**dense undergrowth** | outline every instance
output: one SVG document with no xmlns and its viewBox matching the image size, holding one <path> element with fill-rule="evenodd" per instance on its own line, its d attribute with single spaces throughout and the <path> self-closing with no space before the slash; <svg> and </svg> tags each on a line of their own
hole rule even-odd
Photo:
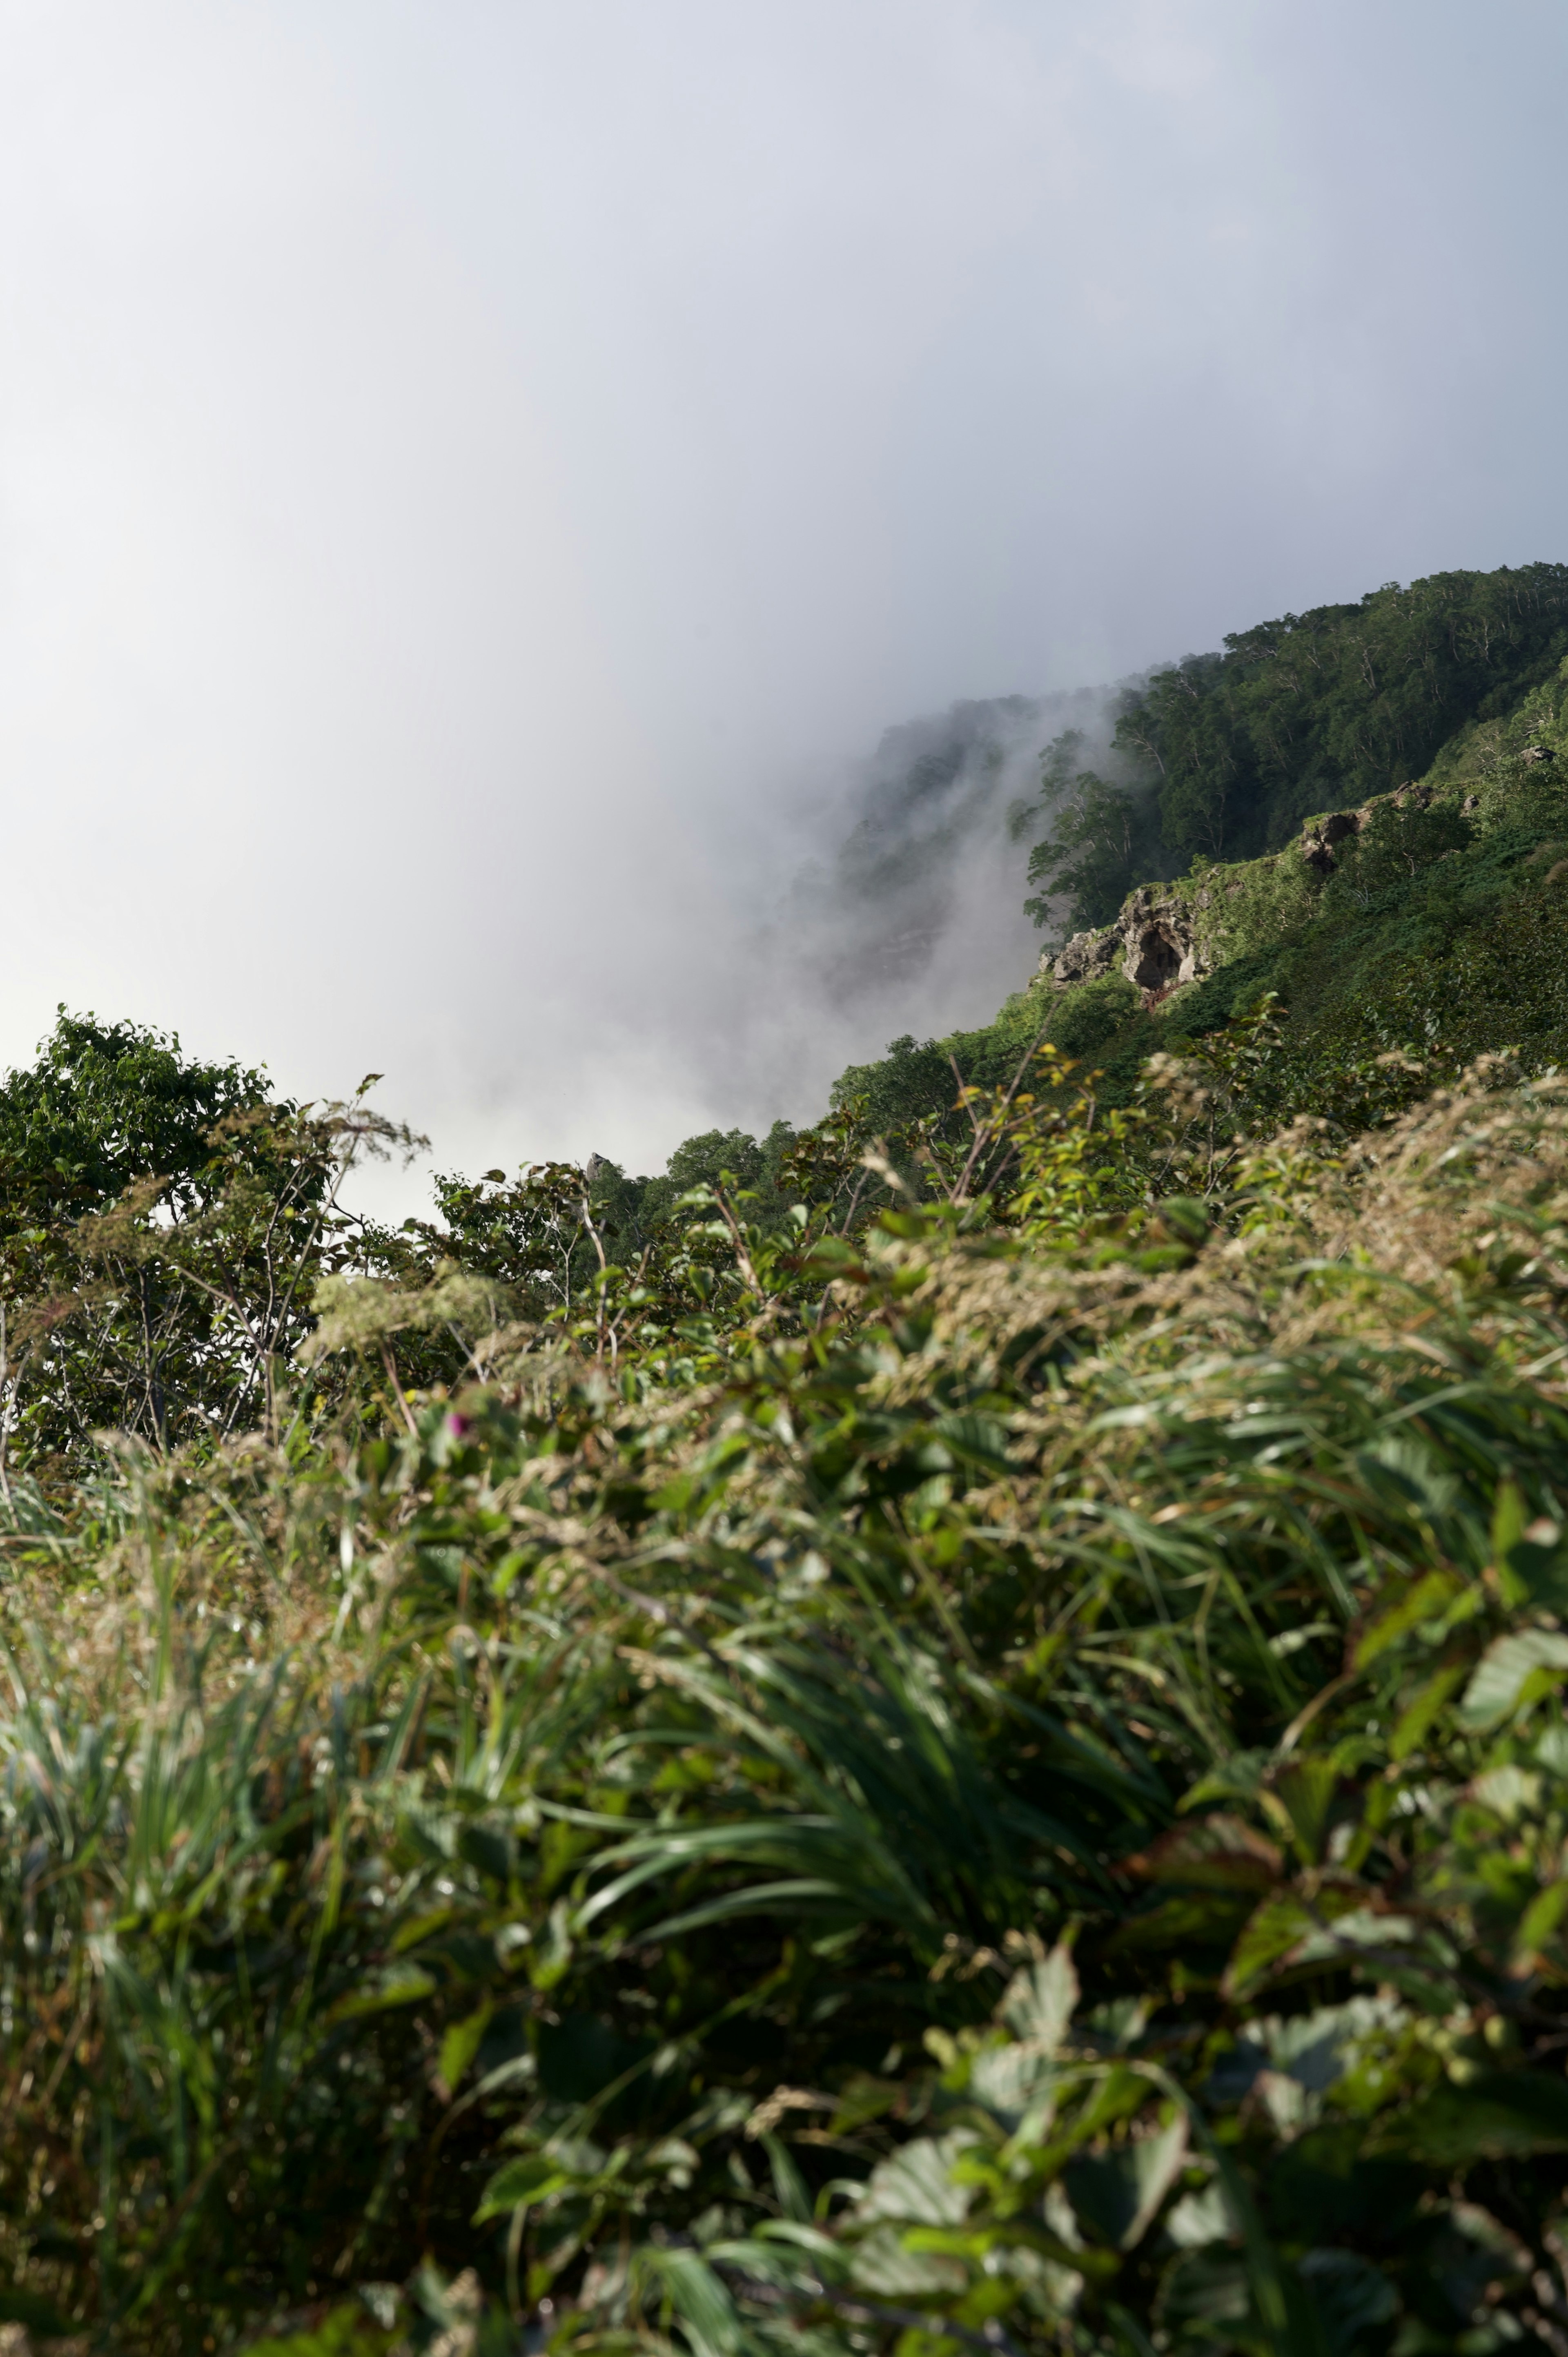
<svg viewBox="0 0 1568 2357">
<path fill-rule="evenodd" d="M 1521 639 L 1524 701 L 1481 703 L 1434 765 L 1434 796 L 1380 811 L 1325 881 L 1290 851 L 1186 879 L 1211 916 L 1212 975 L 1151 1009 L 1120 979 L 1020 994 L 988 1034 L 896 1049 L 846 1082 L 815 1130 L 689 1141 L 659 1183 L 564 1165 L 437 1181 L 437 1218 L 388 1232 L 343 1206 L 355 1159 L 414 1143 L 369 1106 L 277 1103 L 260 1072 L 193 1063 L 157 1034 L 65 1016 L 37 1066 L 0 1088 L 0 2345 L 166 2357 L 617 2352 L 617 2357 L 896 2357 L 1568 2353 L 1568 794 L 1555 784 L 1566 681 Z M 1349 728 L 1340 678 L 1312 761 Z"/>
<path fill-rule="evenodd" d="M 71 1491 L 12 1473 L 5 1607 L 3 2307 L 33 2332 L 118 2350 L 223 2349 L 274 2319 L 269 2350 L 894 2348 L 1456 2349 L 1562 2341 L 1568 2139 L 1564 1723 L 1568 1116 L 1559 1089 L 1493 1068 L 1425 1101 L 1347 1155 L 1309 1127 L 1232 1145 L 1268 1041 L 1261 1023 L 1204 1067 L 1167 1069 L 1109 1160 L 1093 1099 L 976 1103 L 979 1150 L 1008 1149 L 1006 1196 L 891 1208 L 849 1234 L 811 1214 L 790 1249 L 723 1199 L 704 1208 L 715 1281 L 703 1313 L 614 1356 L 590 1324 L 474 1338 L 488 1380 L 376 1410 L 377 1336 L 403 1330 L 391 1281 L 317 1331 L 317 1357 L 366 1367 L 317 1414 L 279 1387 L 269 1429 L 166 1455 L 134 1444 Z"/>
</svg>

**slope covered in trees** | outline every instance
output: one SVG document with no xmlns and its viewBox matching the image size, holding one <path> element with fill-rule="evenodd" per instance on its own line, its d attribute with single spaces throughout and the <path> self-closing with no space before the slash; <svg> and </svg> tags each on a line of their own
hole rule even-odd
<svg viewBox="0 0 1568 2357">
<path fill-rule="evenodd" d="M 895 1049 L 812 1130 L 689 1140 L 660 1181 L 563 1165 L 437 1182 L 437 1217 L 386 1232 L 347 1209 L 356 1158 L 412 1143 L 361 1094 L 334 1107 L 274 1103 L 257 1071 L 191 1063 L 168 1039 L 75 1017 L 0 1092 L 5 1183 L 0 1762 L 0 2313 L 18 2348 L 382 2357 L 394 2351 L 942 2356 L 1000 2352 L 1552 2352 L 1568 2330 L 1568 673 L 1521 661 L 1508 697 L 1463 709 L 1403 801 L 1376 770 L 1293 814 L 1354 806 L 1365 822 L 1155 879 L 1205 971 L 1174 991 L 1040 975 L 983 1034 Z"/>
<path fill-rule="evenodd" d="M 843 1104 L 864 1098 L 881 1125 L 939 1114 L 951 1099 L 954 1065 L 965 1079 L 994 1082 L 1037 1034 L 1104 1068 L 1110 1094 L 1126 1097 L 1146 1056 L 1202 1033 L 1273 989 L 1289 1017 L 1276 1104 L 1294 1103 L 1283 1073 L 1301 1066 L 1300 1088 L 1333 1087 L 1370 1054 L 1427 1055 L 1438 1040 L 1452 1064 L 1491 1048 L 1521 1045 L 1535 1067 L 1568 1059 L 1568 967 L 1558 951 L 1554 844 L 1568 837 L 1568 630 L 1552 603 L 1565 569 L 1542 565 L 1494 576 L 1452 575 L 1229 640 L 1230 650 L 1251 650 L 1224 684 L 1230 654 L 1156 673 L 1130 725 L 1154 738 L 1148 706 L 1182 704 L 1195 673 L 1215 681 L 1202 730 L 1227 748 L 1189 778 L 1194 794 L 1233 798 L 1239 846 L 1219 863 L 1195 841 L 1176 854 L 1162 839 L 1172 806 L 1144 786 L 1125 797 L 1144 833 L 1115 831 L 1113 861 L 1083 841 L 1079 822 L 1117 802 L 1122 791 L 1090 775 L 1062 801 L 1071 738 L 1047 748 L 1043 801 L 1059 813 L 1032 867 L 1051 888 L 1038 912 L 1058 935 L 1112 923 L 1133 888 L 1149 882 L 1185 906 L 1209 973 L 1153 1012 L 1116 966 L 1082 987 L 1060 989 L 1043 972 L 987 1028 L 939 1041 L 897 1040 L 884 1060 L 847 1071 L 834 1094 Z M 1238 721 L 1274 658 L 1255 650 L 1310 635 L 1339 640 L 1340 670 L 1320 662 L 1313 694 L 1290 689 L 1300 768 L 1287 792 L 1264 799 L 1256 780 L 1240 794 L 1232 765 Z M 1341 841 L 1326 871 L 1303 858 L 1305 820 L 1376 803 L 1369 830 Z M 1458 656 L 1445 675 L 1425 638 L 1443 609 L 1447 644 L 1490 648 L 1464 700 Z M 1360 617 L 1383 627 L 1358 699 L 1350 672 Z M 1403 700 L 1420 694 L 1441 718 L 1405 716 L 1395 758 L 1386 759 Z M 1409 628 L 1408 665 L 1390 687 L 1399 630 Z M 1520 606 L 1511 653 L 1499 651 L 1510 599 Z M 1419 800 L 1396 806 L 1391 795 L 1412 779 L 1425 781 Z M 1381 742 L 1377 759 L 1351 756 Z"/>
<path fill-rule="evenodd" d="M 1483 727 L 1553 674 L 1568 644 L 1568 566 L 1539 564 L 1487 574 L 1454 572 L 1369 593 L 1354 604 L 1319 608 L 1226 637 L 1223 652 L 1187 658 L 1122 695 L 1113 740 L 1121 766 L 1110 780 L 1086 768 L 1072 776 L 1074 745 L 1059 740 L 1045 765 L 1045 809 L 1068 808 L 1036 847 L 1030 873 L 1047 891 L 1037 906 L 1045 921 L 1052 896 L 1067 895 L 1082 923 L 1103 923 L 1136 882 L 1181 874 L 1195 856 L 1237 861 L 1281 847 L 1309 812 L 1355 804 L 1423 774 L 1456 731 Z"/>
</svg>

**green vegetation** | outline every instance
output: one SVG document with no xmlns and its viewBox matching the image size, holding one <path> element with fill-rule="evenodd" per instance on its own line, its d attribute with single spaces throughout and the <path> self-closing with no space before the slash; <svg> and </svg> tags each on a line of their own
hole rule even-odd
<svg viewBox="0 0 1568 2357">
<path fill-rule="evenodd" d="M 1047 892 L 1030 906 L 1044 923 L 1065 893 L 1079 927 L 1108 922 L 1128 890 L 1145 877 L 1179 875 L 1194 858 L 1243 860 L 1280 847 L 1310 813 L 1351 806 L 1423 775 L 1450 742 L 1484 738 L 1489 728 L 1554 673 L 1568 644 L 1568 566 L 1539 564 L 1487 574 L 1450 572 L 1409 585 L 1390 584 L 1350 605 L 1321 608 L 1226 637 L 1224 653 L 1187 657 L 1124 697 L 1114 737 L 1122 774 L 1110 782 L 1087 770 L 1071 779 L 1079 742 L 1069 730 L 1046 758 L 1041 805 L 1056 821 L 1034 853 L 1029 874 Z"/>
<path fill-rule="evenodd" d="M 1568 1061 L 1568 969 L 1559 918 L 1568 845 L 1568 669 L 1550 594 L 1562 568 L 1536 566 L 1520 575 L 1451 576 L 1303 619 L 1291 631 L 1340 639 L 1363 614 L 1386 632 L 1378 697 L 1367 691 L 1360 736 L 1375 743 L 1395 625 L 1428 627 L 1440 590 L 1483 619 L 1520 605 L 1513 684 L 1485 687 L 1470 717 L 1427 754 L 1421 793 L 1395 802 L 1402 765 L 1331 770 L 1326 746 L 1356 743 L 1354 703 L 1343 676 L 1301 734 L 1304 782 L 1265 813 L 1270 838 L 1328 811 L 1369 809 L 1369 824 L 1335 844 L 1327 875 L 1303 859 L 1301 834 L 1254 858 L 1217 861 L 1197 849 L 1179 875 L 1148 835 L 1162 805 L 1090 777 L 1061 800 L 1075 748 L 1065 738 L 1046 754 L 1043 801 L 1059 815 L 1030 869 L 1068 909 L 1061 930 L 1112 924 L 1131 886 L 1147 879 L 1183 905 L 1211 972 L 1152 1011 L 1120 970 L 1069 989 L 1038 976 L 987 1027 L 936 1042 L 896 1041 L 884 1060 L 847 1071 L 834 1094 L 840 1104 L 865 1101 L 882 1125 L 950 1116 L 955 1064 L 962 1080 L 993 1086 L 1036 1036 L 1100 1068 L 1107 1100 L 1131 1102 L 1144 1060 L 1226 1023 L 1272 992 L 1290 1014 L 1273 1097 L 1280 1119 L 1316 1110 L 1359 1127 L 1363 1099 L 1348 1078 L 1386 1054 L 1407 1056 L 1448 1077 L 1492 1048 L 1517 1047 L 1531 1071 Z M 1294 642 L 1282 624 L 1227 642 L 1248 652 L 1225 686 L 1230 657 L 1203 659 L 1216 695 L 1242 711 L 1273 674 L 1259 646 Z M 1115 810 L 1138 800 L 1144 852 L 1110 861 Z M 1488 626 L 1493 665 L 1507 672 L 1500 623 Z M 1264 806 L 1250 791 L 1248 828 L 1256 835 Z M 1426 677 L 1430 650 L 1401 677 Z M 1449 634 L 1461 652 L 1467 641 L 1452 613 Z"/>
<path fill-rule="evenodd" d="M 414 1143 L 370 1106 L 277 1103 L 262 1072 L 188 1062 L 173 1039 L 71 1017 L 0 1093 L 5 1273 L 0 1620 L 0 2319 L 16 2349 L 355 2357 L 555 2351 L 635 2357 L 961 2357 L 961 2352 L 1560 2357 L 1568 2323 L 1568 670 L 1520 644 L 1510 702 L 1476 691 L 1402 801 L 1383 769 L 1316 865 L 1294 844 L 1237 865 L 1198 860 L 1165 894 L 1209 970 L 1174 993 L 1037 978 L 987 1031 L 894 1049 L 845 1080 L 816 1128 L 690 1140 L 657 1181 L 595 1163 L 437 1180 L 435 1218 L 389 1232 L 344 1208 L 355 1160 Z"/>
</svg>

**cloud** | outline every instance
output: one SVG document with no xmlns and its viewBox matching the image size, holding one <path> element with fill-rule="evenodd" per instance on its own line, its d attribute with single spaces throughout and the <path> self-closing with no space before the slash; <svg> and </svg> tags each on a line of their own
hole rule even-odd
<svg viewBox="0 0 1568 2357">
<path fill-rule="evenodd" d="M 1568 32 L 1543 0 L 1476 22 L 1455 0 L 1283 13 L 1215 0 L 862 0 L 862 5 L 421 0 L 2 2 L 0 21 L 0 766 L 6 828 L 8 976 L 0 1056 L 25 1058 L 59 1000 L 174 1025 L 194 1047 L 268 1058 L 281 1084 L 318 1094 L 384 1069 L 388 1101 L 435 1134 L 446 1166 L 596 1148 L 646 1168 L 692 1128 L 813 1112 L 839 1064 L 899 1032 L 974 1018 L 1028 949 L 1018 880 L 968 851 L 930 961 L 886 996 L 822 993 L 839 948 L 785 922 L 800 870 L 832 863 L 884 728 L 955 702 L 1110 679 L 1262 617 L 1434 568 L 1563 554 L 1566 497 L 1556 453 L 1563 317 L 1550 294 L 1566 172 L 1549 103 Z"/>
</svg>

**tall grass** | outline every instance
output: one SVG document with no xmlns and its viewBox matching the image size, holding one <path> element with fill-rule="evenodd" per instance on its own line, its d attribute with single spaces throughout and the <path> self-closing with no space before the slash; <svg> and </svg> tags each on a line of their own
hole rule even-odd
<svg viewBox="0 0 1568 2357">
<path fill-rule="evenodd" d="M 652 1383 L 591 1357 L 517 1351 L 489 1386 L 422 1403 L 404 1433 L 233 1443 L 205 1462 L 126 1453 L 96 1487 L 54 1502 L 15 1481 L 5 1540 L 0 1794 L 0 2318 L 85 2350 L 382 2349 L 849 2350 L 1453 2349 L 1564 2344 L 1566 1793 L 1568 1124 L 1560 1092 L 1491 1071 L 1333 1157 L 1309 1128 L 1255 1150 L 1211 1232 L 1196 1204 L 1130 1222 L 1078 1209 L 1003 1233 L 934 1211 L 897 1213 L 832 1265 L 836 1308 L 792 1335 L 757 1308 L 702 1383 Z"/>
</svg>

